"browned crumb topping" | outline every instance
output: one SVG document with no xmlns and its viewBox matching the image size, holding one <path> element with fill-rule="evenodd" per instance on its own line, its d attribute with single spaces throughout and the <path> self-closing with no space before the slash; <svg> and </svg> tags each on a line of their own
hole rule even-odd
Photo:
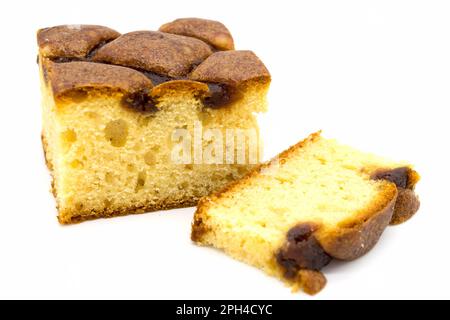
<svg viewBox="0 0 450 320">
<path fill-rule="evenodd" d="M 120 88 L 123 92 L 133 93 L 145 91 L 149 92 L 153 85 L 151 81 L 141 73 L 131 69 L 118 66 L 113 66 L 89 62 L 76 62 L 60 63 L 48 62 L 47 67 L 47 71 L 54 94 L 57 97 L 62 94 L 67 92 L 80 91 L 86 88 L 94 88 L 98 87 L 115 89 Z"/>
<path fill-rule="evenodd" d="M 40 50 L 40 54 L 45 57 L 52 58 L 85 58 L 89 53 L 92 50 L 101 43 L 105 43 L 114 39 L 120 36 L 120 33 L 112 29 L 106 27 L 93 25 L 62 25 L 49 28 L 40 29 L 37 34 L 37 39 Z"/>
<path fill-rule="evenodd" d="M 161 27 L 159 31 L 137 31 L 122 35 L 107 27 L 87 25 L 63 25 L 39 30 L 37 35 L 42 67 L 45 80 L 50 82 L 56 97 L 70 95 L 81 99 L 88 89 L 104 89 L 117 90 L 126 94 L 124 105 L 140 111 L 157 111 L 151 98 L 152 87 L 180 80 L 192 80 L 183 84 L 190 85 L 192 89 L 201 91 L 198 95 L 205 107 L 217 108 L 229 105 L 241 98 L 238 87 L 245 82 L 254 80 L 266 83 L 270 81 L 270 75 L 264 65 L 252 51 L 234 51 L 233 39 L 227 28 L 221 22 L 192 18 L 176 20 Z M 203 88 L 194 83 L 206 83 L 208 90 L 207 94 L 203 94 Z M 215 50 L 229 50 L 231 51 L 213 52 Z"/>
<path fill-rule="evenodd" d="M 212 52 L 209 46 L 203 42 L 197 39 L 160 32 L 144 31 L 138 31 L 123 35 L 114 41 L 100 48 L 92 58 L 93 62 L 103 62 L 130 67 L 143 69 L 144 70 L 166 75 L 170 77 L 180 77 L 184 76 L 191 70 L 191 66 L 199 63 L 209 56 Z"/>
<path fill-rule="evenodd" d="M 249 80 L 259 79 L 267 81 L 270 79 L 270 74 L 264 65 L 256 55 L 251 51 L 223 51 L 221 52 L 217 52 L 211 55 L 190 74 L 189 78 L 193 80 L 206 82 L 223 83 L 232 85 L 236 85 L 242 82 Z"/>
<path fill-rule="evenodd" d="M 172 22 L 162 25 L 159 30 L 163 32 L 187 36 L 197 38 L 209 44 L 217 50 L 234 50 L 234 41 L 228 29 L 221 23 L 217 21 L 195 18 L 185 18 L 181 19 L 178 19 Z"/>
</svg>

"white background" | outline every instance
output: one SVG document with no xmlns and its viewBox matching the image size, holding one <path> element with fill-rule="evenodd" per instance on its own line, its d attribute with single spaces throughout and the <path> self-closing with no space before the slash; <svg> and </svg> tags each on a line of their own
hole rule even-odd
<svg viewBox="0 0 450 320">
<path fill-rule="evenodd" d="M 157 29 L 161 24 L 179 17 L 200 17 L 221 20 L 232 31 L 238 49 L 252 49 L 265 62 L 273 77 L 270 95 L 270 110 L 260 121 L 266 142 L 266 154 L 272 156 L 316 130 L 323 129 L 325 135 L 366 150 L 414 163 L 423 177 L 417 189 L 423 205 L 416 216 L 404 225 L 388 228 L 376 248 L 353 263 L 334 263 L 324 270 L 328 280 L 326 288 L 312 299 L 333 298 L 450 298 L 449 216 L 449 184 L 450 32 L 450 3 L 446 1 L 204 1 L 45 1 L 5 1 L 0 11 L 0 87 L 2 91 L 0 111 L 1 148 L 0 157 L 0 298 L 226 298 L 311 299 L 303 293 L 293 294 L 280 282 L 213 249 L 196 247 L 189 241 L 190 225 L 194 208 L 94 221 L 66 227 L 58 224 L 40 143 L 40 102 L 35 34 L 38 28 L 61 24 L 79 24 L 86 23 L 107 25 L 123 33 L 140 29 Z"/>
</svg>

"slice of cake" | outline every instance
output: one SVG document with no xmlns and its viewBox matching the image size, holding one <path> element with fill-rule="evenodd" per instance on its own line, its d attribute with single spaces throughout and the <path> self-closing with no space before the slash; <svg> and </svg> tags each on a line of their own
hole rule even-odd
<svg viewBox="0 0 450 320">
<path fill-rule="evenodd" d="M 400 223 L 411 217 L 419 209 L 419 202 L 413 191 L 419 177 L 409 164 L 394 162 L 341 145 L 335 141 L 323 138 L 316 133 L 285 151 L 272 161 L 257 168 L 244 178 L 229 185 L 221 191 L 202 199 L 199 203 L 192 226 L 192 240 L 198 244 L 209 245 L 222 249 L 232 257 L 250 264 L 284 280 L 295 289 L 301 288 L 309 294 L 317 293 L 327 282 L 320 271 L 332 259 L 351 260 L 357 258 L 369 251 L 376 243 L 387 225 Z"/>
<path fill-rule="evenodd" d="M 258 128 L 255 113 L 266 111 L 266 95 L 270 82 L 270 76 L 265 66 L 252 51 L 234 51 L 233 38 L 225 26 L 218 22 L 199 19 L 181 19 L 165 25 L 158 31 L 140 31 L 123 34 L 106 27 L 89 25 L 67 25 L 41 29 L 37 35 L 39 50 L 38 62 L 40 66 L 43 115 L 42 137 L 47 163 L 53 177 L 53 191 L 57 204 L 60 223 L 72 223 L 88 219 L 195 205 L 201 197 L 244 175 L 258 163 L 260 148 Z"/>
</svg>

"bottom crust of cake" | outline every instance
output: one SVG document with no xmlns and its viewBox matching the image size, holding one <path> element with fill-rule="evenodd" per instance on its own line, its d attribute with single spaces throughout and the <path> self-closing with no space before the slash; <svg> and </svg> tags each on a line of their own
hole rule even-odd
<svg viewBox="0 0 450 320">
<path fill-rule="evenodd" d="M 95 219 L 102 218 L 109 218 L 128 215 L 135 214 L 140 214 L 150 212 L 180 208 L 191 207 L 196 206 L 198 202 L 198 199 L 193 199 L 191 198 L 178 201 L 162 202 L 155 205 L 154 204 L 146 206 L 134 206 L 126 207 L 118 209 L 110 210 L 107 208 L 100 212 L 96 211 L 93 211 L 89 214 L 79 214 L 75 212 L 71 213 L 69 212 L 59 213 L 58 218 L 59 223 L 64 224 L 73 224 Z"/>
<path fill-rule="evenodd" d="M 190 198 L 176 200 L 162 201 L 156 204 L 152 204 L 137 206 L 131 206 L 111 209 L 106 207 L 101 211 L 96 210 L 86 211 L 82 213 L 73 211 L 60 211 L 57 204 L 57 209 L 59 213 L 57 217 L 60 224 L 73 224 L 100 218 L 109 218 L 133 214 L 140 214 L 150 212 L 180 208 L 191 207 L 196 206 L 200 198 L 196 198 L 188 197 Z M 48 146 L 44 135 L 42 133 L 41 137 L 45 161 L 48 169 L 49 169 L 51 178 L 51 190 L 56 200 L 57 196 L 57 191 L 55 187 L 53 172 L 53 165 L 48 155 Z"/>
</svg>

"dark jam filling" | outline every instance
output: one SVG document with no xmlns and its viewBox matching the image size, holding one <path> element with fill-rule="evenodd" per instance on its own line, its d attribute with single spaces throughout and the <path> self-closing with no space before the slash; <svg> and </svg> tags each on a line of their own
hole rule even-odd
<svg viewBox="0 0 450 320">
<path fill-rule="evenodd" d="M 276 259 L 279 265 L 283 267 L 285 274 L 283 275 L 287 278 L 294 278 L 300 269 L 319 270 L 329 263 L 331 261 L 331 257 L 324 251 L 314 235 L 314 231 L 316 230 L 316 226 L 308 223 L 304 223 L 293 227 L 288 231 L 285 246 L 277 252 Z"/>
<path fill-rule="evenodd" d="M 204 106 L 214 109 L 224 107 L 238 100 L 241 96 L 238 90 L 234 87 L 228 85 L 215 83 L 207 83 L 209 90 L 208 94 L 202 99 Z"/>
<path fill-rule="evenodd" d="M 66 63 L 70 62 L 87 61 L 83 58 L 75 57 L 53 57 L 49 59 L 52 60 L 50 61 L 57 63 Z"/>
<path fill-rule="evenodd" d="M 173 80 L 179 80 L 183 78 L 174 78 L 149 71 L 143 70 L 144 69 L 135 68 L 128 66 L 123 66 L 141 73 L 151 80 L 154 86 L 156 86 L 162 83 L 167 82 Z M 58 57 L 50 58 L 51 61 L 57 63 L 64 63 L 84 61 L 85 62 L 92 62 L 92 58 L 101 46 L 105 45 L 103 44 L 92 50 L 85 58 L 73 57 Z M 105 62 L 95 61 L 95 63 L 112 65 L 114 66 L 115 64 Z M 115 66 L 120 66 L 119 64 Z"/>
<path fill-rule="evenodd" d="M 178 79 L 170 77 L 166 75 L 163 75 L 159 74 L 149 71 L 138 69 L 134 69 L 144 74 L 145 76 L 151 80 L 154 86 L 156 86 L 162 83 L 167 82 L 173 80 L 178 80 Z"/>
<path fill-rule="evenodd" d="M 97 53 L 97 51 L 105 45 L 112 41 L 114 39 L 110 39 L 108 40 L 104 40 L 100 42 L 96 45 L 87 53 L 86 58 L 87 60 L 91 60 L 93 56 Z"/>
<path fill-rule="evenodd" d="M 153 100 L 149 95 L 148 92 L 136 92 L 124 96 L 122 99 L 122 105 L 130 109 L 141 112 L 150 113 L 154 113 L 160 110 L 156 107 L 156 103 Z"/>
<path fill-rule="evenodd" d="M 406 167 L 399 167 L 399 168 L 388 170 L 380 170 L 374 173 L 371 178 L 375 180 L 387 180 L 396 184 L 397 187 L 405 189 L 408 187 L 409 173 L 410 169 Z"/>
</svg>

